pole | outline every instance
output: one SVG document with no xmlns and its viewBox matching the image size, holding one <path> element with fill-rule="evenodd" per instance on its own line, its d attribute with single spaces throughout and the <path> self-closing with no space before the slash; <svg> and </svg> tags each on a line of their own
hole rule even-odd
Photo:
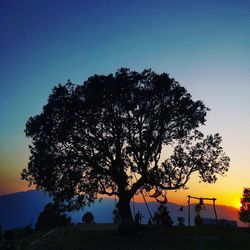
<svg viewBox="0 0 250 250">
<path fill-rule="evenodd" d="M 153 225 L 155 224 L 154 220 L 148 205 L 144 194 L 143 193 L 142 189 L 140 189 L 141 194 L 145 203 L 147 209 L 151 218 Z"/>
<path fill-rule="evenodd" d="M 215 206 L 215 200 L 217 199 L 213 198 L 213 206 L 215 215 L 216 223 L 216 227 L 218 223 L 217 217 L 217 214 Z"/>
<path fill-rule="evenodd" d="M 148 211 L 153 224 L 154 226 L 155 224 L 155 223 L 151 212 L 148 205 L 144 194 L 141 188 L 140 187 L 140 191 L 143 198 L 145 204 Z M 136 182 L 137 180 L 137 178 L 135 174 L 134 175 Z M 131 174 L 132 176 L 132 171 Z"/>
<path fill-rule="evenodd" d="M 188 226 L 190 227 L 191 226 L 190 221 L 190 194 L 188 197 Z"/>
</svg>

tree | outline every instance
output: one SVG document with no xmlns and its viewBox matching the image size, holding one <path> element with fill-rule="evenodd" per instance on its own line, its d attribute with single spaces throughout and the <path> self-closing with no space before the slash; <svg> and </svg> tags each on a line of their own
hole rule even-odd
<svg viewBox="0 0 250 250">
<path fill-rule="evenodd" d="M 82 222 L 84 223 L 91 224 L 89 223 L 94 223 L 94 216 L 91 212 L 87 212 L 83 215 L 82 220 Z"/>
<path fill-rule="evenodd" d="M 166 190 L 176 190 L 185 187 L 192 173 L 197 172 L 203 182 L 214 183 L 218 174 L 222 175 L 228 170 L 229 160 L 220 145 L 222 140 L 219 134 L 204 136 L 198 129 L 199 125 L 205 124 L 208 108 L 200 101 L 193 101 L 190 94 L 177 82 L 166 73 L 158 74 L 150 70 L 145 70 L 141 73 L 122 68 L 113 75 L 95 75 L 91 77 L 81 85 L 74 85 L 69 80 L 67 84 L 55 87 L 40 115 L 29 118 L 26 125 L 26 136 L 32 139 L 30 147 L 31 156 L 27 168 L 22 171 L 22 178 L 28 180 L 32 184 L 50 194 L 61 207 L 68 210 L 79 209 L 94 202 L 98 198 L 98 194 L 111 196 L 116 195 L 119 199 L 117 206 L 122 221 L 133 221 L 130 207 L 130 200 L 140 190 L 149 196 L 155 190 L 159 194 Z M 163 149 L 171 148 L 173 153 L 162 162 L 161 158 Z"/>
<path fill-rule="evenodd" d="M 61 226 L 69 225 L 71 222 L 71 218 L 66 216 L 65 214 L 61 214 L 61 213 L 55 204 L 49 203 L 44 207 L 44 209 L 40 214 L 38 218 L 38 220 L 35 226 L 36 229 L 39 230 L 46 230 L 51 229 L 56 227 Z"/>
<path fill-rule="evenodd" d="M 250 188 L 244 188 L 243 193 L 243 195 L 241 199 L 241 205 L 239 213 L 239 219 L 243 222 L 247 224 L 249 227 L 250 223 Z"/>
<path fill-rule="evenodd" d="M 166 206 L 162 204 L 160 204 L 157 210 L 157 212 L 155 212 L 154 217 L 154 221 L 156 224 L 157 225 L 161 225 L 172 226 L 173 222 L 169 214 L 169 212 L 167 206 Z"/>
</svg>

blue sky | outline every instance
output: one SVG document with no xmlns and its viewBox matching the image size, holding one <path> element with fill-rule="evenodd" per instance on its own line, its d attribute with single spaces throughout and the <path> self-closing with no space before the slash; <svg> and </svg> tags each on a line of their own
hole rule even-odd
<svg viewBox="0 0 250 250">
<path fill-rule="evenodd" d="M 205 132 L 220 132 L 224 139 L 224 148 L 232 160 L 231 169 L 226 180 L 219 181 L 220 189 L 226 191 L 230 182 L 238 196 L 244 186 L 249 186 L 250 169 L 249 147 L 250 131 L 250 18 L 250 1 L 245 0 L 195 0 L 154 0 L 119 0 L 69 1 L 1 0 L 0 5 L 0 28 L 1 32 L 0 49 L 0 113 L 1 117 L 0 130 L 0 194 L 25 189 L 26 184 L 18 180 L 21 170 L 26 166 L 28 159 L 28 142 L 23 132 L 28 118 L 39 113 L 46 102 L 53 86 L 71 79 L 75 83 L 81 83 L 93 74 L 107 74 L 115 72 L 119 67 L 126 67 L 140 71 L 146 68 L 151 68 L 157 72 L 167 72 L 188 89 L 195 99 L 201 99 L 211 108 Z M 190 183 L 195 187 L 193 193 L 197 190 L 196 184 Z M 215 191 L 219 187 L 214 185 Z"/>
</svg>

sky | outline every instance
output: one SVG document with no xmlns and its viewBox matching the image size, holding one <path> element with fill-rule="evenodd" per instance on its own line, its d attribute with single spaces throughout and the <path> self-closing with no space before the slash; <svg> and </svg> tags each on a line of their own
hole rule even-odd
<svg viewBox="0 0 250 250">
<path fill-rule="evenodd" d="M 185 204 L 187 195 L 218 198 L 216 203 L 238 207 L 244 187 L 250 187 L 250 49 L 250 1 L 246 0 L 129 0 L 83 0 L 79 1 L 51 0 L 36 1 L 32 0 L 0 0 L 0 30 L 1 34 L 0 45 L 0 158 L 0 195 L 21 191 L 29 189 L 27 182 L 20 180 L 20 173 L 27 165 L 29 154 L 28 146 L 30 142 L 25 136 L 24 130 L 27 119 L 41 112 L 53 87 L 59 83 L 66 83 L 68 79 L 75 83 L 80 84 L 93 74 L 105 74 L 114 73 L 119 67 L 127 67 L 138 72 L 146 68 L 151 68 L 158 73 L 166 72 L 174 78 L 192 94 L 194 100 L 202 100 L 212 110 L 208 113 L 206 126 L 200 129 L 208 134 L 219 132 L 223 138 L 223 148 L 231 160 L 231 165 L 226 177 L 220 177 L 215 184 L 203 184 L 194 176 L 190 181 L 188 190 L 168 193 L 169 201 Z"/>
</svg>

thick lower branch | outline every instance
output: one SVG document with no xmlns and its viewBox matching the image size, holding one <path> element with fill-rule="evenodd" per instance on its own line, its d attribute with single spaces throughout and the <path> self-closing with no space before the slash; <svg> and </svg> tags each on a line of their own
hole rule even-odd
<svg viewBox="0 0 250 250">
<path fill-rule="evenodd" d="M 129 192 L 130 197 L 132 198 L 138 190 L 142 187 L 144 182 L 142 177 L 134 183 L 131 188 Z"/>
</svg>

